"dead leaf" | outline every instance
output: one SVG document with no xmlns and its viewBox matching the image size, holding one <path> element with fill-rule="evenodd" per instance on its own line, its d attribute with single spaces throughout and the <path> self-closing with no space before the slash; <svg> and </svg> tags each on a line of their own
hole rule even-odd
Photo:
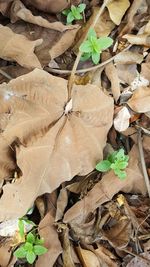
<svg viewBox="0 0 150 267">
<path fill-rule="evenodd" d="M 127 178 L 124 180 L 120 180 L 117 176 L 116 177 L 112 171 L 111 171 L 104 175 L 101 181 L 97 183 L 89 193 L 83 199 L 76 203 L 73 207 L 68 210 L 64 216 L 64 222 L 70 222 L 74 221 L 74 220 L 80 224 L 81 222 L 85 221 L 86 218 L 88 214 L 104 203 L 112 199 L 113 196 L 120 191 L 125 192 L 129 192 L 140 193 L 145 194 L 147 191 L 143 176 L 141 171 L 139 167 L 139 156 L 138 149 L 136 145 L 134 145 L 130 153 L 129 154 L 129 164 L 127 168 L 126 167 Z"/>
<path fill-rule="evenodd" d="M 135 90 L 132 96 L 129 100 L 128 103 L 129 107 L 135 111 L 140 113 L 149 112 L 150 110 L 150 87 L 139 87 L 139 88 Z"/>
<path fill-rule="evenodd" d="M 127 267 L 146 267 L 150 266 L 149 264 L 150 262 L 150 253 L 148 252 L 144 252 L 146 253 L 142 253 L 139 255 L 145 258 L 142 259 L 141 257 L 137 257 L 139 256 L 133 258 L 126 266 Z"/>
<path fill-rule="evenodd" d="M 116 257 L 107 249 L 104 247 L 99 245 L 97 249 L 96 248 L 95 253 L 98 257 L 101 263 L 101 266 L 104 267 L 118 267 L 118 265 L 115 261 Z"/>
<path fill-rule="evenodd" d="M 47 247 L 48 250 L 46 254 L 40 256 L 37 261 L 35 266 L 38 267 L 47 267 L 45 266 L 53 267 L 54 264 L 58 257 L 62 252 L 62 248 L 60 242 L 58 238 L 58 234 L 53 224 L 54 224 L 54 219 L 50 212 L 48 213 L 47 213 L 43 220 L 40 222 L 39 227 L 39 233 L 41 238 L 44 238 L 44 246 Z"/>
<path fill-rule="evenodd" d="M 79 247 L 81 255 L 83 259 L 83 261 L 85 265 L 85 267 L 101 267 L 100 263 L 97 257 L 93 252 L 89 250 L 83 249 L 80 247 Z"/>
<path fill-rule="evenodd" d="M 69 239 L 69 230 L 67 226 L 65 225 L 61 225 L 63 226 L 62 231 L 62 235 L 63 251 L 62 255 L 63 259 L 63 267 L 75 267 L 75 266 L 72 255 L 71 242 Z"/>
<path fill-rule="evenodd" d="M 58 31 L 63 32 L 70 29 L 74 29 L 78 28 L 78 25 L 64 25 L 60 22 L 56 21 L 57 22 L 50 22 L 42 17 L 43 16 L 34 16 L 31 11 L 24 6 L 20 0 L 15 0 L 12 5 L 11 7 L 11 11 L 10 16 L 12 24 L 20 19 L 26 22 L 31 23 L 37 25 L 41 27 L 47 28 L 49 29 Z"/>
<path fill-rule="evenodd" d="M 135 45 L 142 45 L 148 47 L 150 47 L 150 34 L 144 33 L 145 34 L 140 34 L 136 35 L 132 34 L 127 34 L 122 37 L 126 39 L 127 39 L 130 44 Z"/>
<path fill-rule="evenodd" d="M 42 43 L 42 39 L 38 39 L 34 41 L 30 41 L 25 37 L 22 35 L 16 34 L 9 28 L 5 26 L 0 25 L 0 37 L 1 41 L 0 46 L 0 58 L 10 61 L 16 61 L 22 66 L 28 68 L 41 68 L 41 65 L 38 59 L 34 53 L 34 49 Z"/>
<path fill-rule="evenodd" d="M 131 116 L 129 110 L 125 107 L 123 107 L 117 114 L 117 115 L 114 120 L 114 126 L 116 130 L 120 132 L 125 131 L 129 126 L 129 122 L 130 124 L 129 120 Z"/>
<path fill-rule="evenodd" d="M 119 54 L 115 56 L 114 62 L 118 64 L 131 64 L 135 63 L 140 64 L 143 60 L 144 56 L 141 54 L 137 52 L 128 51 L 124 51 L 120 53 L 117 53 Z"/>
<path fill-rule="evenodd" d="M 56 222 L 62 219 L 64 214 L 65 209 L 68 203 L 68 196 L 66 188 L 62 188 L 60 191 L 57 201 L 57 206 L 55 220 Z"/>
<path fill-rule="evenodd" d="M 118 77 L 119 77 L 121 83 L 130 85 L 132 81 L 136 78 L 138 73 L 137 70 L 137 65 L 135 64 L 128 65 L 126 64 L 116 64 L 116 68 L 118 73 Z"/>
<path fill-rule="evenodd" d="M 8 266 L 9 262 L 11 258 L 11 246 L 9 240 L 8 242 L 4 243 L 0 246 L 0 267 L 4 267 Z M 16 261 L 15 259 L 14 264 Z"/>
<path fill-rule="evenodd" d="M 7 86 L 4 84 L 1 85 L 1 115 L 5 117 L 3 125 L 3 133 L 0 137 L 0 145 L 2 153 L 0 174 L 2 179 L 11 175 L 13 170 L 18 166 L 22 173 L 21 177 L 11 184 L 7 183 L 3 188 L 3 194 L 0 200 L 0 221 L 10 218 L 22 217 L 38 196 L 46 192 L 51 192 L 57 188 L 62 182 L 72 179 L 76 174 L 85 175 L 94 169 L 97 161 L 103 157 L 103 150 L 106 140 L 108 131 L 111 127 L 113 114 L 113 99 L 107 96 L 96 86 L 89 84 L 85 86 L 79 85 L 74 85 L 72 93 L 72 111 L 66 115 L 67 93 L 67 81 L 63 79 L 51 75 L 41 70 L 37 69 L 27 75 L 21 76 L 14 80 L 11 80 Z M 17 160 L 17 166 L 12 156 L 13 152 L 10 145 L 16 140 L 17 144 L 15 156 Z M 11 116 L 5 116 L 9 109 Z"/>
<path fill-rule="evenodd" d="M 45 12 L 49 12 L 52 13 L 50 12 L 57 13 L 62 11 L 62 10 L 67 8 L 69 4 L 73 4 L 75 5 L 80 3 L 80 1 L 78 0 L 66 1 L 68 0 L 45 0 L 43 4 L 43 0 L 23 0 L 23 1 L 26 5 L 30 4 L 37 8 L 37 9 L 41 10 Z"/>
<path fill-rule="evenodd" d="M 113 22 L 117 25 L 119 25 L 120 24 L 123 17 L 130 5 L 130 4 L 129 0 L 112 0 L 112 2 L 111 0 L 109 4 L 108 2 L 107 9 L 108 7 L 110 17 Z"/>
</svg>

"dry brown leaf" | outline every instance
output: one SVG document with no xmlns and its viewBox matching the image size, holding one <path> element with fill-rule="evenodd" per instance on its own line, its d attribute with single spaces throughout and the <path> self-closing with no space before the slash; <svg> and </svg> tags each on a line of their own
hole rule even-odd
<svg viewBox="0 0 150 267">
<path fill-rule="evenodd" d="M 112 125 L 113 109 L 113 102 L 112 98 L 107 96 L 96 86 L 89 84 L 85 86 L 79 85 L 74 85 L 72 93 L 72 108 L 71 113 L 65 115 L 67 108 L 66 104 L 68 100 L 67 85 L 67 81 L 63 79 L 51 75 L 36 68 L 33 72 L 10 81 L 8 85 L 1 85 L 0 112 L 2 117 L 4 116 L 1 128 L 3 132 L 0 138 L 0 147 L 2 152 L 0 174 L 1 180 L 5 177 L 9 177 L 14 169 L 18 166 L 22 173 L 21 177 L 11 184 L 6 184 L 3 188 L 3 194 L 0 200 L 0 221 L 10 218 L 20 217 L 25 214 L 29 207 L 31 207 L 36 197 L 46 192 L 51 192 L 59 186 L 64 181 L 71 180 L 76 174 L 85 175 L 94 169 L 97 161 L 103 157 L 103 150 L 106 140 L 108 131 Z M 15 161 L 12 157 L 13 151 L 11 147 L 15 140 L 17 144 L 15 156 L 17 160 L 17 165 L 15 168 Z M 5 115 L 9 111 L 11 116 Z"/>
<path fill-rule="evenodd" d="M 140 113 L 149 112 L 150 110 L 150 87 L 139 87 L 139 88 L 135 90 L 132 96 L 127 103 L 128 103 L 129 107 L 135 111 Z"/>
<path fill-rule="evenodd" d="M 128 244 L 129 243 L 132 232 L 132 228 L 130 220 L 126 218 L 127 219 L 122 219 L 118 221 L 108 230 L 104 231 L 104 235 L 112 246 L 115 248 L 119 248 L 120 249 L 125 248 Z"/>
<path fill-rule="evenodd" d="M 133 258 L 126 266 L 127 267 L 149 267 L 150 265 L 150 252 L 144 252 L 146 253 L 142 253 L 139 255 L 143 257 L 143 260 L 140 256 L 139 258 L 138 256 Z M 146 259 L 148 260 L 145 260 Z"/>
<path fill-rule="evenodd" d="M 2 13 L 4 15 L 8 15 L 9 12 L 8 12 L 10 9 L 11 5 L 13 1 L 14 0 L 7 0 L 7 3 L 5 0 L 1 0 L 0 3 L 0 13 Z"/>
<path fill-rule="evenodd" d="M 40 256 L 37 261 L 35 266 L 38 267 L 44 267 L 48 266 L 49 267 L 53 267 L 54 264 L 59 255 L 62 253 L 62 248 L 60 242 L 58 238 L 58 234 L 54 226 L 53 225 L 54 223 L 54 219 L 50 212 L 48 213 L 47 213 L 43 220 L 40 222 L 39 227 L 39 233 L 41 238 L 44 238 L 44 245 L 48 250 L 49 251 L 45 254 Z"/>
<path fill-rule="evenodd" d="M 111 89 L 113 96 L 115 100 L 116 103 L 119 98 L 120 94 L 120 81 L 118 75 L 117 69 L 116 68 L 112 62 L 110 62 L 110 63 L 106 65 L 105 70 L 105 72 L 107 76 L 111 83 Z M 110 54 L 105 52 L 104 54 L 103 52 L 103 59 L 104 61 L 110 58 Z"/>
<path fill-rule="evenodd" d="M 11 249 L 10 241 L 4 241 L 2 245 L 1 243 L 0 250 L 0 267 L 4 267 L 8 266 L 9 262 L 11 258 L 11 254 L 10 247 Z M 15 259 L 15 261 L 14 264 L 16 261 Z"/>
<path fill-rule="evenodd" d="M 65 31 L 69 29 L 74 29 L 78 28 L 78 25 L 64 25 L 60 22 L 56 21 L 57 22 L 51 22 L 51 23 L 47 20 L 45 19 L 41 16 L 34 16 L 31 11 L 24 6 L 20 0 L 15 0 L 12 5 L 11 7 L 11 11 L 10 15 L 12 24 L 20 19 L 26 22 L 31 23 L 37 25 L 41 27 L 47 28 L 53 30 L 59 31 L 61 32 Z"/>
<path fill-rule="evenodd" d="M 51 59 L 57 57 L 65 52 L 72 44 L 76 35 L 78 28 L 70 30 L 65 30 L 67 31 L 60 33 L 62 32 L 55 31 L 32 24 L 30 24 L 23 22 L 18 22 L 16 23 L 8 26 L 16 33 L 25 35 L 29 40 L 33 41 L 37 39 L 38 38 L 42 38 L 43 40 L 42 44 L 37 47 L 36 50 L 36 54 L 42 65 L 43 66 L 47 66 Z"/>
<path fill-rule="evenodd" d="M 133 45 L 142 45 L 148 47 L 150 47 L 150 34 L 144 33 L 145 34 L 140 34 L 136 35 L 132 34 L 127 34 L 122 37 L 126 39 L 127 39 L 129 43 L 131 43 Z"/>
<path fill-rule="evenodd" d="M 107 8 L 108 8 L 111 20 L 117 25 L 119 25 L 123 17 L 130 5 L 130 4 L 129 0 L 112 0 L 112 2 L 111 0 L 109 4 L 108 2 Z"/>
<path fill-rule="evenodd" d="M 95 253 L 98 257 L 101 263 L 101 266 L 104 267 L 118 267 L 118 265 L 114 260 L 116 259 L 114 255 L 107 249 L 105 247 L 99 246 L 98 247 L 95 251 Z"/>
<path fill-rule="evenodd" d="M 71 208 L 67 211 L 64 217 L 64 222 L 70 222 L 75 220 L 75 221 L 79 223 L 83 222 L 89 213 L 93 211 L 99 206 L 104 203 L 112 199 L 113 196 L 120 191 L 126 192 L 130 192 L 139 193 L 145 194 L 147 191 L 143 176 L 141 171 L 139 167 L 139 156 L 138 149 L 136 145 L 134 145 L 130 153 L 129 154 L 129 164 L 127 168 L 126 169 L 127 177 L 125 180 L 121 180 L 111 171 L 103 176 L 102 180 L 96 184 L 93 188 L 88 194 L 88 195 L 78 202 Z"/>
<path fill-rule="evenodd" d="M 1 68 L 0 69 L 1 70 L 8 74 L 10 77 L 15 78 L 16 78 L 21 75 L 26 74 L 29 72 L 30 72 L 30 70 L 26 68 L 24 68 L 18 65 L 8 65 L 10 66 L 6 66 Z M 0 73 L 0 84 L 4 82 L 8 82 L 8 78 L 5 77 L 5 76 Z"/>
<path fill-rule="evenodd" d="M 128 51 L 124 51 L 120 53 L 117 53 L 119 54 L 115 56 L 114 62 L 118 64 L 131 64 L 135 63 L 140 64 L 143 60 L 144 56 L 141 54 L 137 52 Z"/>
<path fill-rule="evenodd" d="M 71 242 L 69 238 L 69 230 L 66 225 L 62 225 L 63 229 L 62 227 L 62 235 L 63 251 L 62 255 L 63 259 L 63 267 L 75 267 L 75 264 L 74 264 L 72 251 Z"/>
<path fill-rule="evenodd" d="M 80 246 L 80 252 L 86 267 L 101 267 L 100 263 L 97 256 L 91 251 L 90 250 L 82 249 Z"/>
<path fill-rule="evenodd" d="M 23 0 L 24 3 L 28 5 L 29 4 L 33 5 L 35 7 L 40 10 L 45 11 L 43 12 L 48 12 L 52 13 L 50 12 L 56 13 L 60 12 L 64 9 L 67 8 L 70 3 L 75 5 L 80 3 L 80 1 L 78 0 L 74 0 L 70 1 L 66 0 L 45 0 L 43 4 L 43 0 Z"/>
<path fill-rule="evenodd" d="M 114 126 L 116 130 L 120 132 L 125 131 L 129 126 L 129 122 L 130 124 L 129 120 L 131 117 L 129 110 L 125 107 L 123 107 L 117 114 L 117 115 L 114 120 Z"/>
<path fill-rule="evenodd" d="M 1 39 L 0 48 L 0 58 L 10 61 L 15 61 L 22 66 L 28 68 L 41 68 L 41 65 L 37 57 L 34 53 L 34 49 L 42 43 L 43 41 L 42 39 L 38 39 L 34 41 L 32 41 L 28 40 L 25 36 L 18 34 L 14 33 L 11 29 L 5 26 L 0 25 L 0 41 Z"/>
<path fill-rule="evenodd" d="M 64 214 L 65 209 L 68 203 L 68 196 L 66 188 L 62 188 L 60 191 L 57 201 L 57 207 L 56 212 L 55 221 L 58 221 L 62 219 Z"/>
<path fill-rule="evenodd" d="M 146 62 L 142 64 L 141 65 L 141 75 L 145 78 L 149 80 L 150 83 L 150 62 Z"/>
<path fill-rule="evenodd" d="M 118 77 L 119 77 L 121 83 L 125 83 L 130 85 L 132 81 L 136 78 L 138 73 L 137 70 L 137 65 L 135 64 L 128 65 L 124 64 L 116 64 L 116 68 L 118 73 Z"/>
</svg>

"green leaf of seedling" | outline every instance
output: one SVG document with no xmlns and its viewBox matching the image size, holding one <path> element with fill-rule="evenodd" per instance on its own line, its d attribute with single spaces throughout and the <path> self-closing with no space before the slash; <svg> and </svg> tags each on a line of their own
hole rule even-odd
<svg viewBox="0 0 150 267">
<path fill-rule="evenodd" d="M 28 263 L 33 264 L 34 260 L 35 262 L 36 257 L 35 253 L 32 251 L 28 251 L 26 257 Z"/>
<path fill-rule="evenodd" d="M 69 24 L 73 22 L 74 21 L 74 17 L 72 13 L 73 12 L 69 12 L 67 16 L 67 23 Z"/>
<path fill-rule="evenodd" d="M 26 239 L 29 243 L 34 244 L 35 242 L 35 237 L 30 231 L 27 235 Z"/>
<path fill-rule="evenodd" d="M 77 8 L 80 13 L 81 13 L 85 10 L 86 6 L 84 3 L 82 4 L 80 4 Z"/>
<path fill-rule="evenodd" d="M 34 253 L 39 256 L 46 253 L 48 250 L 48 249 L 43 246 L 39 245 L 35 245 L 34 248 Z"/>
<path fill-rule="evenodd" d="M 100 53 L 93 52 L 92 55 L 92 60 L 94 64 L 98 64 L 100 60 Z"/>
<path fill-rule="evenodd" d="M 19 259 L 27 257 L 26 256 L 27 252 L 22 246 L 20 247 L 16 250 L 14 251 L 13 255 L 17 258 Z"/>
<path fill-rule="evenodd" d="M 83 42 L 80 46 L 79 50 L 84 53 L 91 53 L 92 51 L 92 47 L 90 42 L 89 41 L 88 39 L 87 41 Z"/>
<path fill-rule="evenodd" d="M 19 233 L 22 238 L 23 238 L 25 234 L 24 231 L 24 223 L 22 219 L 19 219 L 18 222 Z"/>
<path fill-rule="evenodd" d="M 33 244 L 32 244 L 28 242 L 26 242 L 23 247 L 25 247 L 23 248 L 27 251 L 32 251 L 33 249 Z"/>
<path fill-rule="evenodd" d="M 44 239 L 43 238 L 39 239 L 38 236 L 35 241 L 35 244 L 38 245 L 43 245 L 44 243 Z"/>
<path fill-rule="evenodd" d="M 110 170 L 111 169 L 110 165 L 111 167 L 111 162 L 108 161 L 108 160 L 104 160 L 100 162 L 96 165 L 96 170 L 103 172 L 106 172 Z"/>
<path fill-rule="evenodd" d="M 124 180 L 126 177 L 127 176 L 125 171 L 119 170 L 120 169 L 115 169 L 114 172 L 121 180 Z"/>
<path fill-rule="evenodd" d="M 125 158 L 125 153 L 124 149 L 120 149 L 116 155 L 116 159 L 119 160 L 124 160 Z"/>
<path fill-rule="evenodd" d="M 66 9 L 62 11 L 62 14 L 66 16 L 69 14 L 70 10 L 68 9 Z"/>
<path fill-rule="evenodd" d="M 81 56 L 80 60 L 82 61 L 86 61 L 87 60 L 91 57 L 91 53 L 85 53 Z"/>
<path fill-rule="evenodd" d="M 123 169 L 124 169 L 128 166 L 128 162 L 124 161 L 119 161 L 118 164 L 118 168 L 122 170 Z"/>
<path fill-rule="evenodd" d="M 91 36 L 96 37 L 97 37 L 96 34 L 95 30 L 92 28 L 90 28 L 88 32 L 88 38 L 89 40 Z"/>
<path fill-rule="evenodd" d="M 101 50 L 104 50 L 111 46 L 113 43 L 113 39 L 109 37 L 100 37 L 98 40 L 99 45 Z"/>
<path fill-rule="evenodd" d="M 108 160 L 112 163 L 115 161 L 116 157 L 117 151 L 115 151 L 107 157 L 107 161 Z"/>
</svg>

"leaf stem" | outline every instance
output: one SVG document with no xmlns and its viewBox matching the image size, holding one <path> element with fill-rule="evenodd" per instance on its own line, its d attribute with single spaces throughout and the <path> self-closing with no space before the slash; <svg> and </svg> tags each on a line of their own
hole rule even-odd
<svg viewBox="0 0 150 267">
<path fill-rule="evenodd" d="M 82 53 L 83 52 L 79 51 L 73 66 L 70 77 L 68 81 L 68 100 L 70 100 L 71 96 L 71 92 L 74 81 L 76 70 L 78 66 Z M 92 23 L 90 28 L 94 28 L 100 17 L 104 11 L 104 10 L 107 5 L 111 0 L 104 0 L 104 1 L 100 9 L 99 10 L 99 11 L 93 22 L 94 23 Z M 89 32 L 87 32 L 83 41 L 83 42 L 87 39 L 88 33 Z"/>
</svg>

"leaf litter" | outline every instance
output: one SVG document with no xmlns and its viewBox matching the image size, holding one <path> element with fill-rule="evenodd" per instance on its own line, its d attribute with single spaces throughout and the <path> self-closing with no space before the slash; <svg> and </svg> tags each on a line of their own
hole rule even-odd
<svg viewBox="0 0 150 267">
<path fill-rule="evenodd" d="M 17 259 L 12 253 L 25 242 L 21 235 L 18 222 L 21 218 L 25 218 L 24 234 L 35 231 L 39 238 L 43 238 L 47 253 L 38 256 L 32 266 L 37 267 L 87 267 L 150 266 L 149 255 L 150 248 L 149 241 L 150 220 L 149 216 L 150 200 L 150 185 L 149 181 L 150 169 L 150 83 L 150 53 L 149 49 L 150 21 L 150 10 L 149 1 L 124 0 L 86 1 L 74 0 L 70 1 L 38 0 L 0 0 L 0 7 L 0 149 L 0 267 L 9 267 L 30 266 L 25 259 Z M 80 47 L 87 38 L 90 27 L 94 33 L 95 38 L 112 37 L 112 46 L 101 52 L 100 60 L 95 67 L 89 58 L 84 62 L 80 61 L 81 53 Z M 127 176 L 122 181 L 111 169 L 104 173 L 95 169 L 97 164 L 106 160 L 115 151 L 120 151 L 121 148 L 129 158 L 128 166 L 124 168 Z M 63 10 L 69 10 L 72 5 L 76 7 L 81 4 L 85 4 L 80 20 L 74 20 L 72 24 L 66 24 L 66 18 L 63 14 Z M 35 226 L 30 225 L 31 220 Z"/>
</svg>

